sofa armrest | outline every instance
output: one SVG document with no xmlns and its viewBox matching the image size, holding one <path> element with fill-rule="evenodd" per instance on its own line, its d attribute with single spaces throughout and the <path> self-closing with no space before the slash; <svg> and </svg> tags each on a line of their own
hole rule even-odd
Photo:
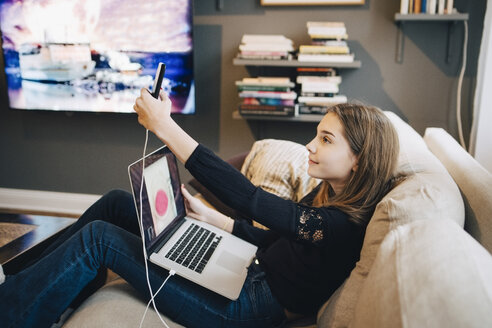
<svg viewBox="0 0 492 328">
<path fill-rule="evenodd" d="M 421 220 L 400 226 L 388 233 L 381 246 L 372 268 L 362 289 L 356 306 L 354 319 L 350 327 L 409 327 L 492 327 L 492 317 L 489 312 L 492 306 L 492 255 L 452 220 L 446 219 L 427 220 Z"/>
<path fill-rule="evenodd" d="M 468 153 L 462 148 L 454 138 L 441 128 L 429 128 L 425 130 L 424 140 L 428 147 L 446 168 L 458 186 L 461 192 L 465 202 L 465 211 L 466 215 L 465 224 L 465 229 L 487 249 L 492 254 L 492 174 L 482 166 Z"/>
</svg>

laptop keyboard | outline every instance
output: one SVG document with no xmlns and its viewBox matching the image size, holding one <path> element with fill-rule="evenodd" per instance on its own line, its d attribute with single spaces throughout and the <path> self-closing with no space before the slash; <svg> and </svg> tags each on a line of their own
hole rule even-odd
<svg viewBox="0 0 492 328">
<path fill-rule="evenodd" d="M 222 236 L 218 236 L 209 230 L 192 223 L 185 232 L 167 253 L 165 257 L 175 262 L 199 273 L 201 273 L 208 262 L 213 253 L 216 249 L 222 238 Z"/>
</svg>

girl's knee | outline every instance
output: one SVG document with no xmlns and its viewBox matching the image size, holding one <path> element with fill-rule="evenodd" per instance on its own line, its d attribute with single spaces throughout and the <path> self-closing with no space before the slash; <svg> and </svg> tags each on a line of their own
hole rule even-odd
<svg viewBox="0 0 492 328">
<path fill-rule="evenodd" d="M 101 220 L 94 220 L 83 227 L 81 231 L 84 240 L 89 241 L 89 240 L 93 243 L 101 244 L 111 240 L 115 238 L 119 233 L 120 228 L 119 228 L 111 223 Z"/>
<path fill-rule="evenodd" d="M 115 203 L 132 201 L 132 195 L 126 191 L 117 189 L 110 191 L 103 196 L 104 199 L 114 204 Z"/>
<path fill-rule="evenodd" d="M 104 232 L 109 224 L 109 223 L 102 220 L 94 220 L 85 225 L 82 229 L 82 233 L 85 234 L 89 234 L 93 236 L 100 236 L 104 234 Z"/>
</svg>

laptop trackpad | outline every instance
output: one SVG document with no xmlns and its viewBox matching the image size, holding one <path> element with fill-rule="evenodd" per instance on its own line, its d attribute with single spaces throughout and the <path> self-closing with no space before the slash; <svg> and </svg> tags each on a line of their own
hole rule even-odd
<svg viewBox="0 0 492 328">
<path fill-rule="evenodd" d="M 237 274 L 241 274 L 246 266 L 247 265 L 247 261 L 245 259 L 227 251 L 223 251 L 220 255 L 217 261 L 217 264 Z"/>
</svg>

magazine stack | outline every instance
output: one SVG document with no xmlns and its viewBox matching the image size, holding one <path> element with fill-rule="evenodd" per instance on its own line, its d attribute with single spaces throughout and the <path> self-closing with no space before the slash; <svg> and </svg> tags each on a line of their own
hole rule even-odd
<svg viewBox="0 0 492 328">
<path fill-rule="evenodd" d="M 259 77 L 257 78 L 244 78 L 240 81 L 236 81 L 236 85 L 238 89 L 239 96 L 242 100 L 239 106 L 239 113 L 244 116 L 252 115 L 277 116 L 282 116 L 286 117 L 298 115 L 298 106 L 294 103 L 297 97 L 297 93 L 293 89 L 296 84 L 286 77 Z"/>
<path fill-rule="evenodd" d="M 308 33 L 311 39 L 311 44 L 307 45 L 301 45 L 299 48 L 298 61 L 307 62 L 325 62 L 348 63 L 354 61 L 354 54 L 350 52 L 349 46 L 346 41 L 348 37 L 345 25 L 343 22 L 317 22 L 309 21 L 307 24 Z"/>
<path fill-rule="evenodd" d="M 291 59 L 291 54 L 294 50 L 294 46 L 292 40 L 289 39 L 282 35 L 268 35 L 244 34 L 242 38 L 239 50 L 238 58 L 243 59 L 258 59 L 265 60 L 272 59 L 270 60 Z"/>
<path fill-rule="evenodd" d="M 341 76 L 336 75 L 336 71 L 332 68 L 297 68 L 297 82 L 299 90 L 298 105 L 300 114 L 325 114 L 328 107 L 340 103 L 347 103 L 347 97 L 339 94 L 339 86 L 342 80 Z"/>
</svg>

